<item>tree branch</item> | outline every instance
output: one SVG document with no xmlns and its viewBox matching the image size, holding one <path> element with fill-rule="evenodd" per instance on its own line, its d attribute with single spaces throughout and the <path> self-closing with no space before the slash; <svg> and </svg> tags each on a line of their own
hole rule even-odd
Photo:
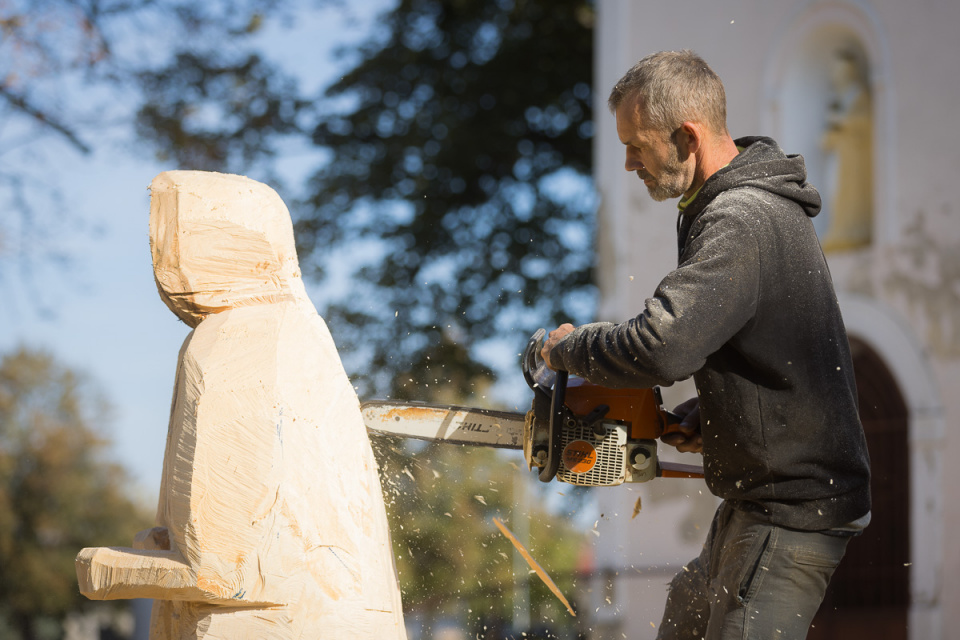
<svg viewBox="0 0 960 640">
<path fill-rule="evenodd" d="M 68 127 L 29 103 L 27 99 L 10 91 L 7 87 L 0 86 L 0 95 L 8 101 L 12 106 L 33 118 L 37 121 L 59 133 L 64 137 L 74 146 L 84 154 L 89 154 L 92 150 L 90 146 L 85 143 Z"/>
</svg>

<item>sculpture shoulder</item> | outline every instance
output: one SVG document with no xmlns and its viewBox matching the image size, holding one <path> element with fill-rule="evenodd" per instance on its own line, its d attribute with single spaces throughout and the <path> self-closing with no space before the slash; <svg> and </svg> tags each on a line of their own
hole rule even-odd
<svg viewBox="0 0 960 640">
<path fill-rule="evenodd" d="M 178 381 L 185 399 L 209 392 L 249 395 L 255 391 L 257 395 L 270 394 L 274 397 L 296 405 L 314 397 L 316 388 L 343 389 L 343 394 L 352 389 L 339 357 L 336 346 L 326 324 L 311 306 L 291 302 L 244 307 L 228 310 L 209 317 L 199 324 L 185 347 Z"/>
<path fill-rule="evenodd" d="M 195 328 L 184 349 L 183 356 L 185 362 L 193 361 L 203 369 L 237 365 L 240 361 L 249 364 L 253 361 L 276 362 L 278 345 L 283 341 L 283 336 L 291 331 L 300 334 L 317 333 L 316 322 L 322 322 L 315 312 L 311 314 L 294 303 L 275 303 L 234 308 L 207 317 Z"/>
</svg>

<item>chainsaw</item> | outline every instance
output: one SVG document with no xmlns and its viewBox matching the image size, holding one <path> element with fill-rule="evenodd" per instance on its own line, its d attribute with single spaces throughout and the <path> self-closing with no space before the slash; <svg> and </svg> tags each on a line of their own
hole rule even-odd
<svg viewBox="0 0 960 640">
<path fill-rule="evenodd" d="M 581 486 L 611 486 L 648 481 L 657 477 L 703 478 L 702 467 L 658 460 L 658 438 L 663 434 L 678 431 L 679 417 L 663 409 L 660 388 L 628 389 L 609 389 L 549 368 L 540 355 L 546 331 L 540 329 L 529 340 L 521 359 L 523 375 L 534 396 L 531 410 L 527 414 L 453 405 L 435 405 L 417 402 L 369 401 L 360 405 L 364 421 L 369 432 L 447 443 L 523 450 L 525 461 L 542 482 L 558 481 Z"/>
</svg>

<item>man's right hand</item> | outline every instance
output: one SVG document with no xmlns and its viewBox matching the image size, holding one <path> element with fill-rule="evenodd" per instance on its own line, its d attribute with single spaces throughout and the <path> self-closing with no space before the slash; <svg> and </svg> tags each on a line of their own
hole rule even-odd
<svg viewBox="0 0 960 640">
<path fill-rule="evenodd" d="M 556 370 L 549 357 L 550 352 L 553 348 L 557 344 L 570 333 L 574 331 L 575 327 L 569 323 L 564 323 L 549 333 L 545 342 L 541 350 L 541 356 L 549 368 Z"/>
<path fill-rule="evenodd" d="M 676 447 L 679 452 L 701 453 L 703 443 L 700 425 L 700 414 L 698 398 L 694 397 L 682 403 L 674 408 L 674 413 L 682 418 L 678 426 L 679 430 L 664 435 L 660 438 L 664 443 Z"/>
</svg>

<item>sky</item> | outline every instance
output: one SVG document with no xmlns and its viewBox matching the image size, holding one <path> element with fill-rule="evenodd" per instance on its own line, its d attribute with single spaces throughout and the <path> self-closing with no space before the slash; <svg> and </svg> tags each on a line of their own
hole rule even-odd
<svg viewBox="0 0 960 640">
<path fill-rule="evenodd" d="M 158 493 L 178 351 L 190 330 L 163 305 L 154 283 L 148 237 L 149 197 L 148 186 L 157 173 L 179 167 L 157 161 L 147 149 L 140 153 L 111 144 L 97 145 L 91 155 L 65 153 L 45 158 L 62 194 L 60 205 L 70 216 L 84 220 L 83 228 L 63 227 L 59 235 L 72 260 L 68 268 L 38 268 L 30 282 L 5 280 L 3 295 L 6 301 L 0 310 L 0 353 L 7 353 L 21 345 L 48 351 L 62 364 L 88 375 L 114 408 L 110 424 L 97 426 L 112 442 L 108 456 L 128 469 L 134 484 L 133 491 L 146 505 L 155 504 Z M 261 36 L 265 56 L 298 75 L 305 89 L 319 88 L 335 79 L 340 69 L 330 55 L 337 46 L 360 42 L 371 27 L 375 14 L 390 6 L 390 0 L 367 0 L 349 3 L 349 16 L 330 10 L 298 17 L 294 30 L 267 27 Z M 311 158 L 293 156 L 281 159 L 281 171 L 305 171 Z M 44 305 L 54 308 L 52 315 L 41 311 Z"/>
</svg>

